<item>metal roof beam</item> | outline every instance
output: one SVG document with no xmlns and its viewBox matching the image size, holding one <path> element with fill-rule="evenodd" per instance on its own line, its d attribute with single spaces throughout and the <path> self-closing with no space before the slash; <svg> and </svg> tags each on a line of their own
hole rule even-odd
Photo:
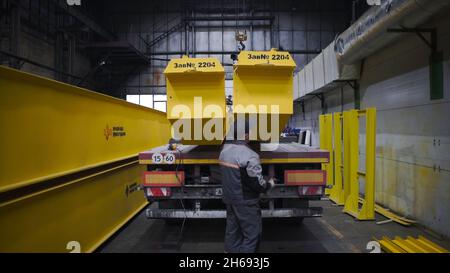
<svg viewBox="0 0 450 273">
<path fill-rule="evenodd" d="M 58 7 L 62 9 L 69 14 L 91 29 L 94 32 L 103 38 L 108 41 L 113 41 L 117 39 L 117 37 L 111 32 L 107 30 L 101 26 L 92 19 L 86 15 L 81 11 L 75 7 L 73 6 L 69 6 L 66 1 L 62 0 L 52 0 L 55 4 Z"/>
</svg>

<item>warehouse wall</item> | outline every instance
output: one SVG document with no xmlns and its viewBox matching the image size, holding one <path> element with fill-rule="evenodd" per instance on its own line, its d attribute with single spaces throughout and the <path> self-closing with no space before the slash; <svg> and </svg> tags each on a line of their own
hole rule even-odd
<svg viewBox="0 0 450 273">
<path fill-rule="evenodd" d="M 444 51 L 444 99 L 430 101 L 429 72 L 428 61 L 430 50 L 416 35 L 406 34 L 401 40 L 371 56 L 365 60 L 361 81 L 361 108 L 376 107 L 378 111 L 377 120 L 376 201 L 403 215 L 418 219 L 420 223 L 443 235 L 450 237 L 450 159 L 450 105 L 450 29 L 450 18 L 442 16 L 431 20 L 426 26 L 436 26 L 438 31 L 438 50 Z M 311 127 L 315 133 L 313 141 L 314 146 L 319 144 L 318 127 L 318 116 L 321 112 L 320 101 L 314 97 L 306 102 L 305 120 L 299 106 L 296 107 L 296 113 L 292 121 L 293 125 Z M 353 90 L 346 87 L 325 94 L 328 113 L 354 108 Z M 360 166 L 364 165 L 364 153 L 360 157 Z M 364 152 L 364 143 L 360 143 L 360 149 Z"/>
<path fill-rule="evenodd" d="M 53 44 L 49 42 L 39 39 L 34 36 L 22 31 L 20 34 L 20 39 L 19 52 L 20 56 L 30 59 L 41 64 L 45 65 L 49 67 L 54 67 L 55 63 L 55 48 Z M 48 78 L 55 79 L 56 75 L 53 71 L 37 66 L 28 63 L 24 63 L 20 70 L 32 73 L 43 76 Z"/>
<path fill-rule="evenodd" d="M 180 22 L 188 6 L 195 11 L 188 16 L 236 16 L 236 4 L 239 3 L 240 16 L 275 16 L 272 26 L 269 21 L 238 21 L 238 30 L 247 30 L 248 40 L 246 44 L 248 50 L 266 50 L 280 46 L 287 50 L 294 51 L 304 50 L 319 51 L 331 42 L 337 34 L 341 32 L 350 25 L 351 17 L 351 1 L 346 0 L 294 1 L 290 0 L 240 1 L 232 0 L 208 1 L 204 0 L 188 1 L 179 1 L 140 1 L 132 6 L 123 1 L 116 1 L 109 7 L 113 15 L 103 19 L 108 27 L 118 33 L 122 40 L 127 40 L 144 52 L 157 59 L 168 59 L 181 57 L 181 52 L 186 52 L 186 33 L 183 29 L 176 32 L 147 51 L 146 44 Z M 232 79 L 232 61 L 229 54 L 220 54 L 224 51 L 237 51 L 237 44 L 235 40 L 236 22 L 232 21 L 194 22 L 195 27 L 188 35 L 188 47 L 194 57 L 217 57 L 222 63 L 226 64 L 227 79 Z M 138 74 L 126 84 L 123 94 L 165 94 L 165 82 L 162 73 L 168 61 L 154 60 L 152 66 Z M 292 54 L 301 68 L 316 56 L 312 54 Z M 199 52 L 212 52 L 209 54 L 195 54 Z M 254 11 L 243 13 L 242 9 Z M 178 54 L 167 54 L 175 51 Z"/>
<path fill-rule="evenodd" d="M 21 56 L 29 59 L 35 62 L 42 64 L 51 68 L 55 68 L 55 58 L 56 54 L 54 41 L 48 41 L 37 38 L 35 35 L 31 35 L 27 32 L 21 32 L 19 51 Z M 77 80 L 75 78 L 58 76 L 58 73 L 48 69 L 28 63 L 23 63 L 20 70 L 49 78 L 71 83 Z M 89 72 L 91 65 L 89 60 L 86 55 L 85 55 L 78 50 L 73 60 L 73 70 L 71 74 L 81 78 Z"/>
<path fill-rule="evenodd" d="M 23 59 L 0 54 L 0 64 L 4 65 L 49 78 L 71 83 L 77 82 L 87 74 L 91 67 L 90 61 L 86 54 L 81 48 L 79 38 L 83 36 L 85 40 L 89 36 L 85 33 L 82 33 L 81 28 L 76 20 L 56 8 L 51 0 L 31 1 L 33 0 L 22 0 L 20 1 L 2 1 L 0 5 L 0 51 L 14 55 Z M 69 57 L 67 43 L 64 45 L 58 43 L 58 37 L 66 41 L 72 39 L 78 41 L 74 43 L 75 49 L 72 58 Z M 57 71 L 67 73 L 63 75 Z"/>
</svg>

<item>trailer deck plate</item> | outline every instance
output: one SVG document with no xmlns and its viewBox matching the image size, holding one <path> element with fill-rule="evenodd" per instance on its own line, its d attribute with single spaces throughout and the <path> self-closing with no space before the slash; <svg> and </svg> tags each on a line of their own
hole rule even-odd
<svg viewBox="0 0 450 273">
<path fill-rule="evenodd" d="M 195 164 L 219 164 L 218 160 L 220 152 L 220 146 L 208 146 L 182 145 L 178 146 L 178 151 L 169 151 L 167 145 L 143 152 L 139 154 L 139 158 L 140 164 L 149 165 L 174 164 L 186 164 L 190 165 Z M 281 143 L 279 144 L 261 144 L 257 151 L 260 155 L 262 164 L 281 164 L 310 163 L 329 163 L 329 152 L 296 143 Z M 164 158 L 169 154 L 175 155 L 175 160 L 169 162 L 159 161 L 155 164 L 154 160 L 155 156 L 159 158 Z"/>
</svg>

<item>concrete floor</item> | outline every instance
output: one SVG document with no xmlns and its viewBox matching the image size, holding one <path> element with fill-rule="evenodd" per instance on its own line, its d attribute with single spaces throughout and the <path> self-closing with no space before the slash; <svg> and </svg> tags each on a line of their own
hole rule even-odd
<svg viewBox="0 0 450 273">
<path fill-rule="evenodd" d="M 342 212 L 342 208 L 334 206 L 330 201 L 315 201 L 310 206 L 322 206 L 325 214 L 320 218 L 306 218 L 301 226 L 276 220 L 263 220 L 263 236 L 259 252 L 266 253 L 278 252 L 287 253 L 310 253 L 369 252 L 366 248 L 368 242 L 373 240 L 373 237 L 380 238 L 385 235 L 391 238 L 398 236 L 404 237 L 409 235 L 414 236 L 423 235 L 444 247 L 450 250 L 450 242 L 441 238 L 419 227 L 405 227 L 393 222 L 381 225 L 377 225 L 375 221 L 357 221 L 352 217 Z M 183 235 L 180 236 L 181 225 L 167 225 L 161 220 L 149 220 L 145 218 L 145 213 L 143 211 L 100 248 L 98 252 L 109 253 L 223 253 L 223 241 L 225 229 L 225 220 L 188 220 L 185 225 Z M 385 220 L 383 216 L 377 215 L 377 221 Z"/>
</svg>

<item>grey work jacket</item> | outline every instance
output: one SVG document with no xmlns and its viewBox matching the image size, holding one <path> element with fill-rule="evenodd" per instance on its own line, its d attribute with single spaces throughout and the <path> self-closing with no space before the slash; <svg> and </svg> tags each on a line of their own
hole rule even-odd
<svg viewBox="0 0 450 273">
<path fill-rule="evenodd" d="M 220 154 L 219 161 L 221 168 L 223 192 L 223 200 L 225 204 L 242 205 L 250 205 L 257 204 L 260 199 L 260 194 L 267 192 L 270 186 L 262 176 L 262 170 L 259 155 L 247 146 L 249 145 L 242 141 L 234 141 L 236 142 L 224 144 L 223 148 Z"/>
</svg>

